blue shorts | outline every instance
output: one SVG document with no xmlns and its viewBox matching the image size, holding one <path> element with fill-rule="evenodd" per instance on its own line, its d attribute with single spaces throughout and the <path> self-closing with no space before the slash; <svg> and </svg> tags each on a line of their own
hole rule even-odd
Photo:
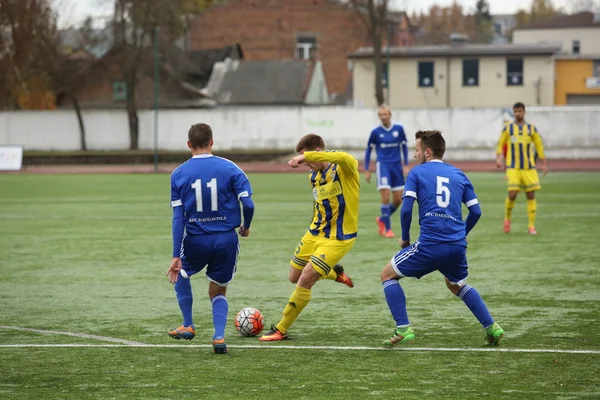
<svg viewBox="0 0 600 400">
<path fill-rule="evenodd" d="M 392 191 L 396 191 L 403 190 L 405 185 L 405 180 L 403 174 L 402 166 L 400 162 L 396 163 L 390 163 L 376 162 L 377 186 L 377 190 L 386 189 L 391 189 Z"/>
<path fill-rule="evenodd" d="M 419 279 L 424 276 L 437 270 L 443 274 L 452 284 L 462 284 L 468 278 L 468 269 L 466 255 L 466 247 L 458 244 L 430 243 L 422 243 L 418 241 L 410 246 L 401 250 L 392 258 L 391 263 L 397 274 L 403 277 L 410 277 Z"/>
<path fill-rule="evenodd" d="M 184 238 L 182 248 L 182 268 L 184 277 L 189 277 L 201 271 L 207 266 L 206 275 L 209 280 L 221 286 L 225 286 L 232 280 L 236 270 L 237 259 L 239 251 L 239 240 L 236 231 L 230 231 L 228 232 L 207 234 L 205 235 L 188 235 Z"/>
</svg>

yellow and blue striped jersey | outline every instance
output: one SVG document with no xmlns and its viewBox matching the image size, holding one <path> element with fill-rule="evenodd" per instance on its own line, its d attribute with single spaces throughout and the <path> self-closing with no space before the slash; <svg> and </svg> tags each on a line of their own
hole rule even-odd
<svg viewBox="0 0 600 400">
<path fill-rule="evenodd" d="M 535 169 L 535 152 L 540 159 L 545 158 L 542 140 L 535 126 L 525 122 L 521 125 L 515 122 L 511 122 L 504 125 L 497 147 L 496 154 L 502 154 L 504 146 L 506 146 L 506 153 L 505 158 L 506 168 L 524 170 Z"/>
<path fill-rule="evenodd" d="M 360 181 L 358 167 L 358 161 L 348 153 L 341 151 L 304 151 L 305 160 L 309 162 L 328 162 L 332 163 L 323 171 L 311 171 L 309 177 L 313 190 L 314 204 L 313 217 L 309 230 L 311 235 L 340 240 L 347 240 L 357 237 L 359 205 L 359 193 Z"/>
</svg>

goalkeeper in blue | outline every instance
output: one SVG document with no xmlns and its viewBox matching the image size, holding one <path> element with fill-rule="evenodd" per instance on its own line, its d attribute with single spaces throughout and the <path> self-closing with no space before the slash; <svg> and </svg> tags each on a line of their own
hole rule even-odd
<svg viewBox="0 0 600 400">
<path fill-rule="evenodd" d="M 463 301 L 485 330 L 485 344 L 497 346 L 504 333 L 503 329 L 495 322 L 477 290 L 469 285 L 465 284 L 468 274 L 466 254 L 467 244 L 466 238 L 481 216 L 481 210 L 472 184 L 462 171 L 442 161 L 446 146 L 441 131 L 420 131 L 416 133 L 415 152 L 414 156 L 418 163 L 408 174 L 401 211 L 402 236 L 399 242 L 402 248 L 383 269 L 381 278 L 386 300 L 396 324 L 394 334 L 383 344 L 389 346 L 414 340 L 415 334 L 408 319 L 405 294 L 399 282 L 401 278 L 409 277 L 418 279 L 437 270 L 445 277 L 445 282 L 449 290 Z M 410 230 L 413 205 L 416 200 L 418 204 L 420 231 L 420 237 L 411 245 L 410 240 Z M 466 220 L 462 220 L 462 206 L 463 202 L 469 210 Z"/>
<path fill-rule="evenodd" d="M 193 298 L 190 280 L 192 276 L 206 268 L 206 276 L 209 281 L 208 295 L 211 301 L 214 328 L 213 345 L 214 352 L 220 354 L 228 353 L 224 333 L 228 315 L 228 303 L 226 297 L 227 286 L 232 280 L 236 271 L 239 248 L 239 239 L 235 229 L 239 227 L 239 235 L 246 237 L 250 235 L 250 226 L 254 212 L 254 205 L 251 198 L 252 192 L 248 178 L 238 166 L 231 161 L 212 155 L 213 137 L 211 126 L 204 124 L 196 124 L 191 127 L 188 133 L 188 146 L 191 150 L 192 157 L 172 172 L 171 179 L 171 206 L 173 210 L 172 232 L 173 240 L 173 259 L 167 273 L 170 282 L 174 284 L 177 300 L 183 316 L 183 324 L 167 333 L 173 338 L 191 340 L 195 335 L 195 329 L 192 317 L 192 308 Z M 243 225 L 241 220 L 240 202 L 243 210 Z"/>
</svg>

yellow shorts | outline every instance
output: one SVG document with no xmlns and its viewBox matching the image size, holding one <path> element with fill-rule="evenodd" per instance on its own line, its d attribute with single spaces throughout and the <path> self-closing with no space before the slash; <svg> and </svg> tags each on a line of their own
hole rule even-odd
<svg viewBox="0 0 600 400">
<path fill-rule="evenodd" d="M 328 275 L 331 270 L 352 248 L 355 242 L 356 238 L 345 240 L 330 239 L 322 237 L 314 236 L 308 231 L 300 241 L 294 253 L 290 262 L 292 267 L 302 270 L 307 264 L 310 261 L 317 272 L 318 272 L 324 277 Z"/>
<path fill-rule="evenodd" d="M 537 170 L 533 169 L 529 170 L 507 169 L 506 174 L 508 182 L 508 191 L 520 191 L 529 192 L 534 191 L 542 189 L 541 188 L 538 175 Z"/>
</svg>

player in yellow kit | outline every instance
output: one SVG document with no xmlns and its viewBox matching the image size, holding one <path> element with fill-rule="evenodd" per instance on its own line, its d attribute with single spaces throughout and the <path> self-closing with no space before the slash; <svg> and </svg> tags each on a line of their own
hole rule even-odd
<svg viewBox="0 0 600 400">
<path fill-rule="evenodd" d="M 260 341 L 276 341 L 288 339 L 287 331 L 311 299 L 311 289 L 319 279 L 330 279 L 353 287 L 353 283 L 338 263 L 352 248 L 356 239 L 358 226 L 359 190 L 358 160 L 346 152 L 325 150 L 325 143 L 319 135 L 310 134 L 303 137 L 295 148 L 298 154 L 287 163 L 294 169 L 305 163 L 311 169 L 309 176 L 314 198 L 313 217 L 308 231 L 301 240 L 292 257 L 289 278 L 291 282 L 297 285 L 284 310 L 282 320 L 277 324 L 272 326 L 270 331 L 261 337 Z"/>
<path fill-rule="evenodd" d="M 536 154 L 540 161 L 543 174 L 547 174 L 547 165 L 542 140 L 535 125 L 528 123 L 524 120 L 525 112 L 525 105 L 519 102 L 513 106 L 515 121 L 504 125 L 496 152 L 496 161 L 498 168 L 505 167 L 508 184 L 508 196 L 505 202 L 504 232 L 509 233 L 511 228 L 511 218 L 516 198 L 520 190 L 524 191 L 527 199 L 528 233 L 533 235 L 537 234 L 535 227 L 536 207 L 535 191 L 540 190 L 541 186 L 536 168 Z M 502 164 L 503 149 L 506 149 L 505 162 Z"/>
</svg>

